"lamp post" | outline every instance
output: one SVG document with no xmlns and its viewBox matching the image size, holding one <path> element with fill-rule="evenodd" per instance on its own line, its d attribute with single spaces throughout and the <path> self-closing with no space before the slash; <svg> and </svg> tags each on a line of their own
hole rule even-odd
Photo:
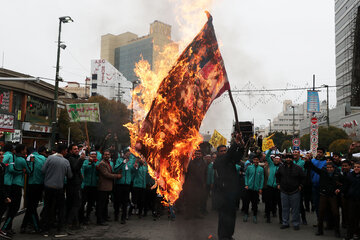
<svg viewBox="0 0 360 240">
<path fill-rule="evenodd" d="M 56 74 L 55 77 L 54 102 L 53 112 L 52 119 L 52 127 L 51 144 L 51 148 L 54 149 L 55 147 L 55 141 L 57 130 L 57 113 L 58 93 L 58 89 L 60 77 L 59 76 L 59 72 L 60 52 L 60 48 L 66 49 L 66 45 L 62 44 L 61 43 L 61 25 L 62 23 L 66 23 L 73 22 L 72 18 L 69 16 L 59 17 L 59 25 L 57 51 Z"/>
<path fill-rule="evenodd" d="M 271 119 L 266 119 L 270 122 L 269 125 L 269 136 L 271 133 Z"/>
<path fill-rule="evenodd" d="M 322 87 L 326 87 L 327 89 L 327 119 L 326 117 L 327 121 L 327 123 L 328 129 L 330 124 L 329 123 L 329 85 L 323 84 Z"/>
<path fill-rule="evenodd" d="M 293 138 L 295 138 L 295 106 L 291 106 L 291 107 L 293 110 Z"/>
</svg>

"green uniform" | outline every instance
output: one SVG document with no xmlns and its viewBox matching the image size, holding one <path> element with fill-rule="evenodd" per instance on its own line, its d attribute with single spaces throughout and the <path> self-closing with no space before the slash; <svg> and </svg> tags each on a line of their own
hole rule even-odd
<svg viewBox="0 0 360 240">
<path fill-rule="evenodd" d="M 270 156 L 271 155 L 271 151 L 269 150 L 266 155 L 266 159 L 268 163 L 269 169 L 269 174 L 267 182 L 267 186 L 269 186 L 275 188 L 277 187 L 276 180 L 276 175 L 275 175 L 280 165 L 279 164 L 277 165 L 274 164 Z"/>
<path fill-rule="evenodd" d="M 262 189 L 263 188 L 264 176 L 264 171 L 262 167 L 261 166 L 249 165 L 246 170 L 245 175 L 245 186 L 249 186 L 248 187 L 249 190 L 258 191 Z"/>
<path fill-rule="evenodd" d="M 46 160 L 46 157 L 36 152 L 35 152 L 31 154 L 35 157 L 34 162 L 32 162 L 28 165 L 32 166 L 33 171 L 32 174 L 29 175 L 29 179 L 28 183 L 31 184 L 38 184 L 42 185 L 44 182 L 44 175 L 42 172 L 42 168 Z"/>
</svg>

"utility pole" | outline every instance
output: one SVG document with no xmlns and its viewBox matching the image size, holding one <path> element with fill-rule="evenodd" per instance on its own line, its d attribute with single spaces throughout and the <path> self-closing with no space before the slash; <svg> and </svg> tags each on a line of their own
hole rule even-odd
<svg viewBox="0 0 360 240">
<path fill-rule="evenodd" d="M 295 106 L 291 106 L 291 107 L 293 110 L 293 138 L 295 138 Z"/>
</svg>

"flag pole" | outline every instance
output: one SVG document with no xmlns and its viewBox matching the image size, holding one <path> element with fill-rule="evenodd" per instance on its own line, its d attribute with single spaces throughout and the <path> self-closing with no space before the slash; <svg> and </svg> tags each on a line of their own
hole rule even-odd
<svg viewBox="0 0 360 240">
<path fill-rule="evenodd" d="M 240 128 L 239 124 L 237 111 L 235 103 L 233 99 L 231 89 L 229 89 L 228 92 L 231 103 L 234 111 L 235 119 L 236 123 L 235 121 L 235 130 L 239 132 L 240 132 Z"/>
</svg>

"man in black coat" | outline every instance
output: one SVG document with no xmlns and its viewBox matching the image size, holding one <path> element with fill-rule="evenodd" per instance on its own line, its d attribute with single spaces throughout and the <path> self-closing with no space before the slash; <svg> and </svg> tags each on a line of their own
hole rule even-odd
<svg viewBox="0 0 360 240">
<path fill-rule="evenodd" d="M 214 163 L 215 178 L 214 185 L 216 197 L 218 213 L 219 215 L 218 228 L 218 232 L 219 240 L 231 240 L 234 233 L 235 224 L 236 218 L 236 204 L 238 183 L 238 174 L 236 170 L 236 163 L 238 163 L 242 157 L 244 153 L 244 144 L 241 133 L 236 133 L 231 145 L 230 149 L 226 152 L 226 147 L 223 146 L 218 148 L 218 156 Z"/>
</svg>

